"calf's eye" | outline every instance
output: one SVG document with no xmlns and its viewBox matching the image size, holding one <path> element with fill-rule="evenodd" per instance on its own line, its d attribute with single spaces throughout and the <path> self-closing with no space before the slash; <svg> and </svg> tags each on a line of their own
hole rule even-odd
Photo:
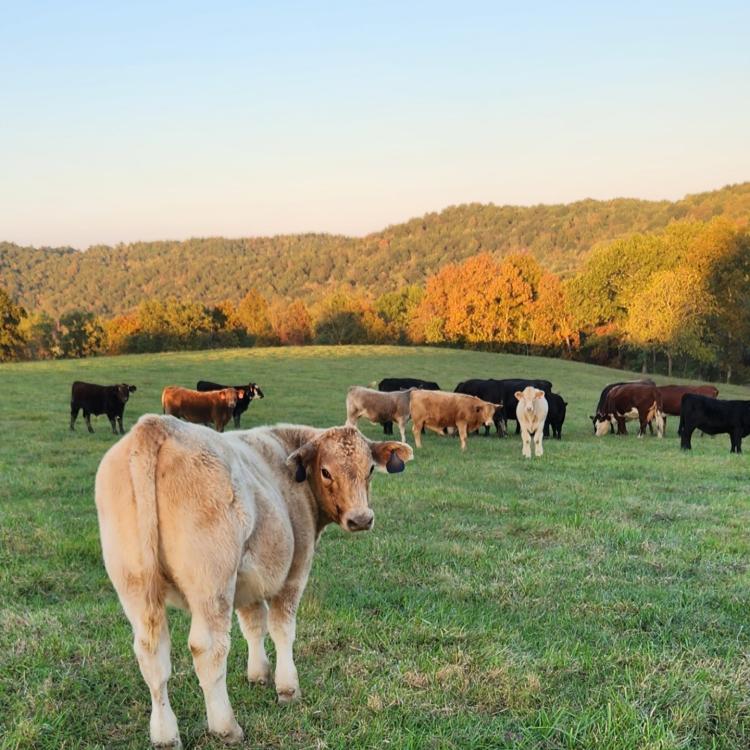
<svg viewBox="0 0 750 750">
<path fill-rule="evenodd" d="M 325 479 L 329 480 L 333 479 L 330 473 L 326 468 L 322 468 L 321 471 L 322 475 Z"/>
</svg>

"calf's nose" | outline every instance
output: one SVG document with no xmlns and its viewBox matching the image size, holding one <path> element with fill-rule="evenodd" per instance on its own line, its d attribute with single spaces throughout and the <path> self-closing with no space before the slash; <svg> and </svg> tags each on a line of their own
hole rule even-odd
<svg viewBox="0 0 750 750">
<path fill-rule="evenodd" d="M 368 530 L 372 527 L 374 520 L 374 514 L 370 509 L 354 513 L 350 515 L 346 518 L 346 528 L 350 531 L 364 531 Z"/>
</svg>

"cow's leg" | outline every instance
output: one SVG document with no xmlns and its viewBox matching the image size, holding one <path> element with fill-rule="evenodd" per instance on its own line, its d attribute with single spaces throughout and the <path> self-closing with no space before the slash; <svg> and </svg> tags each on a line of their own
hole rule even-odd
<svg viewBox="0 0 750 750">
<path fill-rule="evenodd" d="M 522 440 L 522 455 L 527 458 L 531 458 L 531 437 L 529 431 L 524 428 L 521 432 Z"/>
<path fill-rule="evenodd" d="M 245 735 L 236 720 L 229 700 L 226 683 L 226 669 L 229 647 L 232 610 L 231 603 L 234 596 L 233 586 L 206 598 L 196 600 L 188 596 L 188 600 L 192 617 L 188 643 L 193 657 L 194 667 L 204 694 L 209 730 L 228 743 L 239 743 Z"/>
<path fill-rule="evenodd" d="M 384 435 L 392 435 L 393 433 L 393 422 L 389 421 L 387 421 L 383 423 Z"/>
<path fill-rule="evenodd" d="M 108 416 L 109 421 L 110 421 L 112 432 L 113 434 L 117 435 L 117 419 L 116 417 Z"/>
<path fill-rule="evenodd" d="M 74 427 L 80 408 L 71 404 L 70 428 L 71 431 L 74 431 Z"/>
<path fill-rule="evenodd" d="M 520 423 L 517 421 L 516 420 L 516 425 L 515 434 L 518 435 L 521 431 Z"/>
<path fill-rule="evenodd" d="M 730 433 L 731 447 L 730 453 L 741 453 L 741 446 L 742 434 L 741 429 L 735 429 Z"/>
<path fill-rule="evenodd" d="M 267 685 L 270 681 L 270 666 L 265 649 L 265 636 L 268 631 L 268 608 L 266 602 L 260 602 L 236 609 L 241 630 L 248 644 L 248 656 L 247 675 L 249 682 Z"/>
<path fill-rule="evenodd" d="M 456 426 L 459 437 L 460 438 L 461 450 L 464 451 L 466 450 L 467 442 L 467 426 L 465 422 L 457 422 Z"/>
<path fill-rule="evenodd" d="M 627 435 L 627 429 L 626 420 L 620 417 L 616 417 L 617 427 L 617 435 Z"/>
<path fill-rule="evenodd" d="M 421 448 L 422 446 L 421 442 L 422 422 L 412 422 L 412 431 L 415 442 L 416 447 Z"/>
<path fill-rule="evenodd" d="M 233 416 L 234 425 L 235 429 L 239 429 L 240 427 L 241 415 L 237 413 L 234 413 Z"/>
<path fill-rule="evenodd" d="M 275 686 L 279 703 L 285 704 L 295 701 L 301 697 L 297 671 L 293 657 L 293 646 L 296 630 L 296 613 L 301 593 L 300 587 L 292 583 L 288 583 L 277 596 L 270 603 L 268 622 L 270 634 L 276 650 Z"/>
<path fill-rule="evenodd" d="M 539 430 L 538 427 L 534 435 L 535 453 L 538 457 L 543 455 L 543 430 Z"/>
<path fill-rule="evenodd" d="M 124 434 L 123 420 L 122 415 L 119 415 L 118 418 L 119 428 L 119 432 L 121 435 Z"/>
<path fill-rule="evenodd" d="M 167 683 L 171 674 L 170 647 L 170 639 L 165 610 L 161 609 L 162 617 L 159 631 L 155 638 L 151 634 L 147 620 L 143 599 L 129 596 L 118 586 L 118 590 L 125 613 L 132 625 L 134 636 L 134 649 L 143 678 L 150 690 L 152 705 L 150 721 L 150 740 L 156 747 L 182 748 L 176 717 L 171 707 L 168 694 Z"/>
<path fill-rule="evenodd" d="M 84 410 L 84 417 L 87 427 L 89 433 L 93 433 L 94 431 L 91 425 L 90 416 L 90 412 L 88 412 Z"/>
<path fill-rule="evenodd" d="M 684 450 L 691 450 L 691 439 L 693 431 L 693 428 L 688 428 L 687 426 L 683 426 L 680 436 L 681 440 L 681 448 Z"/>
<path fill-rule="evenodd" d="M 399 420 L 398 424 L 400 432 L 402 442 L 406 442 L 406 435 L 405 431 L 406 421 L 404 420 Z"/>
</svg>

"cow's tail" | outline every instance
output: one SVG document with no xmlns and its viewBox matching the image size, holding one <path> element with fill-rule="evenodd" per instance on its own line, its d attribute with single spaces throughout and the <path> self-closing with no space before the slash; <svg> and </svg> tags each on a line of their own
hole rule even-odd
<svg viewBox="0 0 750 750">
<path fill-rule="evenodd" d="M 146 640 L 149 651 L 154 652 L 165 619 L 164 602 L 165 590 L 159 564 L 159 534 L 156 489 L 156 477 L 158 454 L 161 446 L 169 435 L 169 431 L 160 416 L 148 415 L 141 418 L 131 431 L 130 438 L 132 445 L 129 462 L 129 470 L 135 499 L 138 541 L 141 557 L 141 582 L 145 599 L 144 623 L 146 630 Z"/>
</svg>

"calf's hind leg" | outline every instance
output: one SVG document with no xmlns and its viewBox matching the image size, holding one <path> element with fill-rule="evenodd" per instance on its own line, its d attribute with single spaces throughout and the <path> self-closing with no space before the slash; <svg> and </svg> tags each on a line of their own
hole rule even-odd
<svg viewBox="0 0 750 750">
<path fill-rule="evenodd" d="M 74 431 L 74 427 L 78 414 L 80 410 L 80 407 L 74 406 L 71 404 L 70 428 L 71 431 Z"/>
<path fill-rule="evenodd" d="M 268 622 L 270 634 L 276 650 L 275 685 L 279 703 L 284 704 L 298 700 L 301 696 L 296 666 L 293 657 L 293 647 L 296 631 L 296 612 L 301 592 L 296 585 L 287 585 L 270 603 Z"/>
<path fill-rule="evenodd" d="M 89 433 L 93 433 L 94 431 L 91 425 L 90 416 L 90 412 L 88 412 L 84 410 L 84 417 Z"/>
<path fill-rule="evenodd" d="M 188 643 L 193 657 L 194 667 L 204 694 L 209 730 L 228 743 L 234 744 L 242 741 L 244 734 L 236 720 L 229 700 L 226 683 L 226 669 L 230 640 L 229 632 L 231 627 L 232 603 L 234 593 L 232 588 L 205 598 L 194 599 L 188 593 L 188 601 L 192 617 Z"/>
</svg>

